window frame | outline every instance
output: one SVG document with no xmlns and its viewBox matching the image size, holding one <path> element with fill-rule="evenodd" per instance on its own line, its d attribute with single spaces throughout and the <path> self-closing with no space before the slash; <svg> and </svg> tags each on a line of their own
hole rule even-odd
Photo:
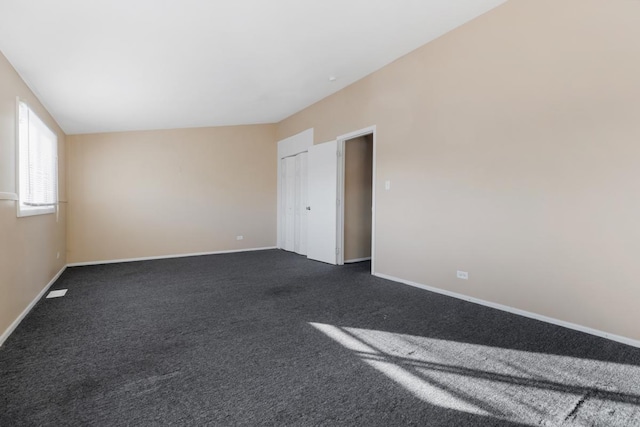
<svg viewBox="0 0 640 427">
<path fill-rule="evenodd" d="M 57 212 L 59 200 L 59 191 L 58 187 L 59 175 L 58 171 L 59 167 L 58 162 L 58 134 L 50 128 L 31 107 L 26 101 L 16 97 L 15 135 L 16 149 L 16 186 L 17 202 L 16 200 L 17 217 L 26 217 L 40 215 L 52 214 Z M 55 183 L 55 200 L 54 204 L 45 206 L 30 206 L 23 203 L 23 195 L 21 191 L 22 184 L 21 155 L 20 126 L 20 109 L 22 103 L 29 109 L 29 114 L 34 114 L 42 123 L 54 136 L 54 159 L 53 159 L 55 171 L 54 175 Z"/>
</svg>

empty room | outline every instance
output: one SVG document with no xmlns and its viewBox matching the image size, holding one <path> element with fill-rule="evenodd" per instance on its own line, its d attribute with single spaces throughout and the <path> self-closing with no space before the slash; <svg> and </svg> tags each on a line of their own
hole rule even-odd
<svg viewBox="0 0 640 427">
<path fill-rule="evenodd" d="M 258 425 L 285 426 L 640 426 L 640 194 L 640 2 L 635 0 L 349 0 L 191 0 L 179 1 L 133 0 L 1 0 L 0 5 L 0 426 Z"/>
</svg>

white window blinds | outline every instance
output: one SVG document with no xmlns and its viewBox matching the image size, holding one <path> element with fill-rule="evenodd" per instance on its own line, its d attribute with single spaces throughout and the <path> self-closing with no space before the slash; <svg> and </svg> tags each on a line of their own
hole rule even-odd
<svg viewBox="0 0 640 427">
<path fill-rule="evenodd" d="M 35 211 L 32 213 L 44 213 L 53 212 L 57 201 L 57 137 L 25 103 L 19 102 L 18 114 L 19 120 L 19 200 L 20 204 L 19 211 Z"/>
</svg>

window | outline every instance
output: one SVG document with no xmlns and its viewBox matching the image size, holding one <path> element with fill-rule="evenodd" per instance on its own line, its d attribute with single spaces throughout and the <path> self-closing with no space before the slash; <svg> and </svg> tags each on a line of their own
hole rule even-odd
<svg viewBox="0 0 640 427">
<path fill-rule="evenodd" d="M 26 103 L 18 101 L 18 191 L 19 195 L 18 216 L 25 216 L 52 213 L 55 211 L 58 200 L 57 177 L 57 137 L 29 107 Z"/>
</svg>

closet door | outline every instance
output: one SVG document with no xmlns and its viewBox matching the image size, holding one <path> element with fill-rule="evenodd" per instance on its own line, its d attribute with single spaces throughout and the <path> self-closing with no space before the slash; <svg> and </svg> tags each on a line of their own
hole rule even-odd
<svg viewBox="0 0 640 427">
<path fill-rule="evenodd" d="M 295 157 L 292 156 L 282 159 L 283 179 L 283 186 L 282 190 L 283 200 L 284 222 L 283 233 L 283 249 L 289 251 L 295 251 L 295 212 L 296 208 L 295 197 L 295 186 L 296 164 Z"/>
<path fill-rule="evenodd" d="M 307 184 L 308 180 L 307 165 L 307 160 L 308 154 L 305 152 L 295 156 L 295 238 L 294 245 L 296 254 L 307 255 L 308 211 L 308 193 Z"/>
</svg>

